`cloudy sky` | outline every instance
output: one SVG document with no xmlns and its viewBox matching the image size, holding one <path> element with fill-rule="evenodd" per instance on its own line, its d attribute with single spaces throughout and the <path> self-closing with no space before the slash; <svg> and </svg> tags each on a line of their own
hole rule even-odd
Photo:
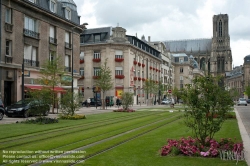
<svg viewBox="0 0 250 166">
<path fill-rule="evenodd" d="M 238 66 L 243 64 L 243 60 L 246 55 L 250 55 L 250 0 L 153 0 L 104 0 L 74 0 L 77 6 L 78 13 L 81 17 L 81 23 L 88 23 L 87 28 L 94 28 L 111 26 L 115 27 L 118 25 L 126 29 L 128 35 L 136 35 L 140 38 L 143 34 L 147 38 L 151 35 L 151 41 L 177 40 L 186 39 L 208 38 L 212 38 L 212 19 L 213 15 L 222 14 L 228 14 L 229 18 L 229 33 L 231 40 L 231 47 L 234 66 Z"/>
</svg>

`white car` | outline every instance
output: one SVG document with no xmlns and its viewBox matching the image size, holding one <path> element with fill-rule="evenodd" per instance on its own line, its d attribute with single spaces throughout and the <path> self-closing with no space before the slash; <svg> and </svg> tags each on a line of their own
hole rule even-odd
<svg viewBox="0 0 250 166">
<path fill-rule="evenodd" d="M 170 104 L 170 100 L 166 99 L 163 99 L 161 103 L 162 104 Z"/>
<path fill-rule="evenodd" d="M 237 103 L 238 107 L 239 105 L 243 105 L 247 106 L 247 102 L 245 98 L 239 98 L 238 102 Z"/>
</svg>

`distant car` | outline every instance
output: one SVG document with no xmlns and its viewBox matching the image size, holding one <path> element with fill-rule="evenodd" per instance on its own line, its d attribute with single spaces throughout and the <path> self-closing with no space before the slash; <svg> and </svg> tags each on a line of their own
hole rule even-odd
<svg viewBox="0 0 250 166">
<path fill-rule="evenodd" d="M 247 99 L 247 103 L 250 104 L 250 99 Z"/>
<path fill-rule="evenodd" d="M 91 106 L 96 106 L 96 102 L 94 98 L 90 98 L 90 102 L 91 100 L 90 105 Z M 87 108 L 88 104 L 87 106 L 87 101 L 86 99 L 83 103 L 82 101 L 82 106 L 86 106 Z M 102 104 L 103 103 L 99 100 L 97 100 L 97 106 L 101 106 Z"/>
<path fill-rule="evenodd" d="M 0 120 L 2 120 L 4 116 L 5 112 L 4 105 L 1 99 L 0 100 Z"/>
<path fill-rule="evenodd" d="M 163 99 L 161 103 L 162 104 L 170 104 L 171 102 L 171 101 L 167 99 Z"/>
<path fill-rule="evenodd" d="M 239 98 L 238 102 L 237 103 L 238 107 L 239 105 L 243 105 L 247 106 L 247 102 L 245 98 Z"/>
<path fill-rule="evenodd" d="M 15 116 L 22 116 L 26 118 L 33 115 L 34 117 L 35 113 L 32 113 L 29 109 L 33 108 L 38 109 L 43 109 L 41 111 L 44 116 L 47 116 L 50 110 L 50 108 L 49 104 L 42 104 L 38 101 L 25 100 L 21 100 L 15 103 L 10 106 L 6 107 L 5 112 L 6 116 L 10 117 Z"/>
</svg>

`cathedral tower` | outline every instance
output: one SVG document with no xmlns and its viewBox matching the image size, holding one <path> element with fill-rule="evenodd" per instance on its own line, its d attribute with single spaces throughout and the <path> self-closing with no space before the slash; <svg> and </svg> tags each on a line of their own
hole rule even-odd
<svg viewBox="0 0 250 166">
<path fill-rule="evenodd" d="M 228 25 L 229 27 L 228 19 L 228 15 L 226 14 L 220 14 L 218 15 L 214 15 L 213 18 L 213 31 L 212 46 L 210 64 L 210 73 L 213 75 L 225 75 L 225 72 L 231 71 L 232 69 L 232 57 L 230 45 L 230 41 L 229 30 Z"/>
</svg>

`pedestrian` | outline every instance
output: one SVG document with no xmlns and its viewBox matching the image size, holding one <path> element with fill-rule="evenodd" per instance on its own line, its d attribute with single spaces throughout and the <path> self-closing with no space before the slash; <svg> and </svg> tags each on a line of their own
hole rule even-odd
<svg viewBox="0 0 250 166">
<path fill-rule="evenodd" d="M 90 107 L 90 103 L 91 101 L 89 97 L 87 100 L 87 107 Z"/>
<path fill-rule="evenodd" d="M 120 99 L 118 97 L 116 100 L 116 104 L 119 109 L 120 103 Z"/>
</svg>

